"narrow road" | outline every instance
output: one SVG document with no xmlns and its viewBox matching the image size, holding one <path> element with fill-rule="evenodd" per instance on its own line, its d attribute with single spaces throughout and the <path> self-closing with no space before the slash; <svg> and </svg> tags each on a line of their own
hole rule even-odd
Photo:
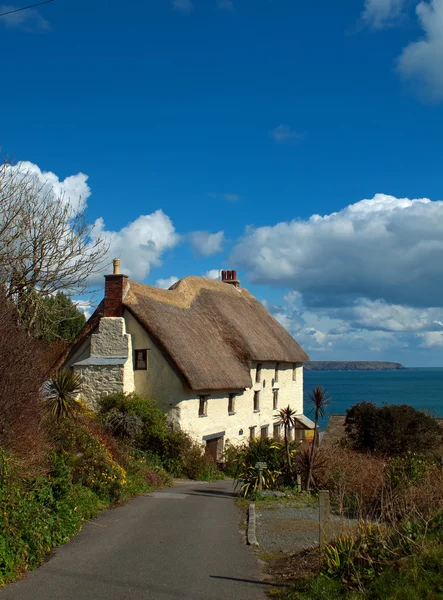
<svg viewBox="0 0 443 600">
<path fill-rule="evenodd" d="M 191 482 L 134 499 L 124 506 L 106 511 L 93 522 L 86 524 L 81 533 L 55 552 L 54 556 L 39 569 L 27 575 L 23 580 L 8 586 L 0 591 L 0 600 L 131 600 L 148 599 L 171 600 L 179 599 L 212 600 L 227 600 L 235 597 L 244 600 L 258 600 L 266 598 L 257 561 L 252 551 L 245 545 L 239 532 L 239 515 L 232 496 L 232 482 L 222 481 L 209 484 Z"/>
</svg>

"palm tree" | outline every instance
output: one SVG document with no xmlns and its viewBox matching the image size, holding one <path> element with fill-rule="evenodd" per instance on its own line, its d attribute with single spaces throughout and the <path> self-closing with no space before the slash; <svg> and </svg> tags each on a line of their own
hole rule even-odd
<svg viewBox="0 0 443 600">
<path fill-rule="evenodd" d="M 43 387 L 43 398 L 45 406 L 53 417 L 57 420 L 67 417 L 70 417 L 81 411 L 81 404 L 77 401 L 81 388 L 81 379 L 80 375 L 68 369 L 62 369 L 56 373 L 53 378 L 46 382 Z"/>
<path fill-rule="evenodd" d="M 314 455 L 319 442 L 318 437 L 318 424 L 319 418 L 324 418 L 326 412 L 326 408 L 330 402 L 330 398 L 325 390 L 322 386 L 316 386 L 308 397 L 312 405 L 312 410 L 314 410 L 314 420 L 315 424 L 314 429 L 314 437 L 311 450 L 309 462 L 309 467 L 306 486 L 307 491 L 310 491 L 310 486 L 314 461 Z"/>
<path fill-rule="evenodd" d="M 284 426 L 284 437 L 286 452 L 286 457 L 288 473 L 290 478 L 292 479 L 292 464 L 289 445 L 289 434 L 290 428 L 295 427 L 296 411 L 294 410 L 288 405 L 286 408 L 279 409 L 275 418 L 277 420 L 277 424 Z"/>
</svg>

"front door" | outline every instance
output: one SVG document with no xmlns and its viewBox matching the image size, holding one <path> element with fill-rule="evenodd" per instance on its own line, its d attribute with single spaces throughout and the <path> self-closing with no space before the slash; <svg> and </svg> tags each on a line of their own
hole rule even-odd
<svg viewBox="0 0 443 600">
<path fill-rule="evenodd" d="M 206 445 L 205 452 L 213 458 L 215 462 L 220 462 L 222 458 L 223 452 L 223 436 L 218 438 L 213 438 L 206 441 Z"/>
</svg>

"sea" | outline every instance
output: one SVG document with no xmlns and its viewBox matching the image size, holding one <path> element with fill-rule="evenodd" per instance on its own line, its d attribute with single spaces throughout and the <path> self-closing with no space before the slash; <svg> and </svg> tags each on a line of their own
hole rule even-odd
<svg viewBox="0 0 443 600">
<path fill-rule="evenodd" d="M 443 417 L 443 368 L 409 368 L 400 370 L 384 371 L 304 371 L 304 414 L 313 420 L 308 395 L 316 385 L 320 385 L 324 387 L 331 399 L 327 411 L 326 417 L 319 422 L 320 428 L 324 430 L 331 414 L 346 414 L 346 409 L 359 402 L 370 401 L 377 405 L 388 404 L 408 404 L 419 410 L 424 410 L 437 417 Z"/>
</svg>

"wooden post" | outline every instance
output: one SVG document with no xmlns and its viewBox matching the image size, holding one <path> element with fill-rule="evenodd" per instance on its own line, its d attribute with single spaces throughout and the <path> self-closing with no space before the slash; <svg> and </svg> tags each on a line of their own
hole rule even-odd
<svg viewBox="0 0 443 600">
<path fill-rule="evenodd" d="M 301 475 L 299 474 L 297 474 L 297 488 L 298 492 L 302 492 L 302 484 Z"/>
<path fill-rule="evenodd" d="M 263 481 L 262 483 L 263 472 L 261 468 L 259 471 L 259 492 L 260 494 L 262 493 Z"/>
<path fill-rule="evenodd" d="M 330 540 L 330 499 L 328 490 L 323 490 L 319 492 L 319 531 L 320 549 L 323 550 L 325 546 Z"/>
</svg>

